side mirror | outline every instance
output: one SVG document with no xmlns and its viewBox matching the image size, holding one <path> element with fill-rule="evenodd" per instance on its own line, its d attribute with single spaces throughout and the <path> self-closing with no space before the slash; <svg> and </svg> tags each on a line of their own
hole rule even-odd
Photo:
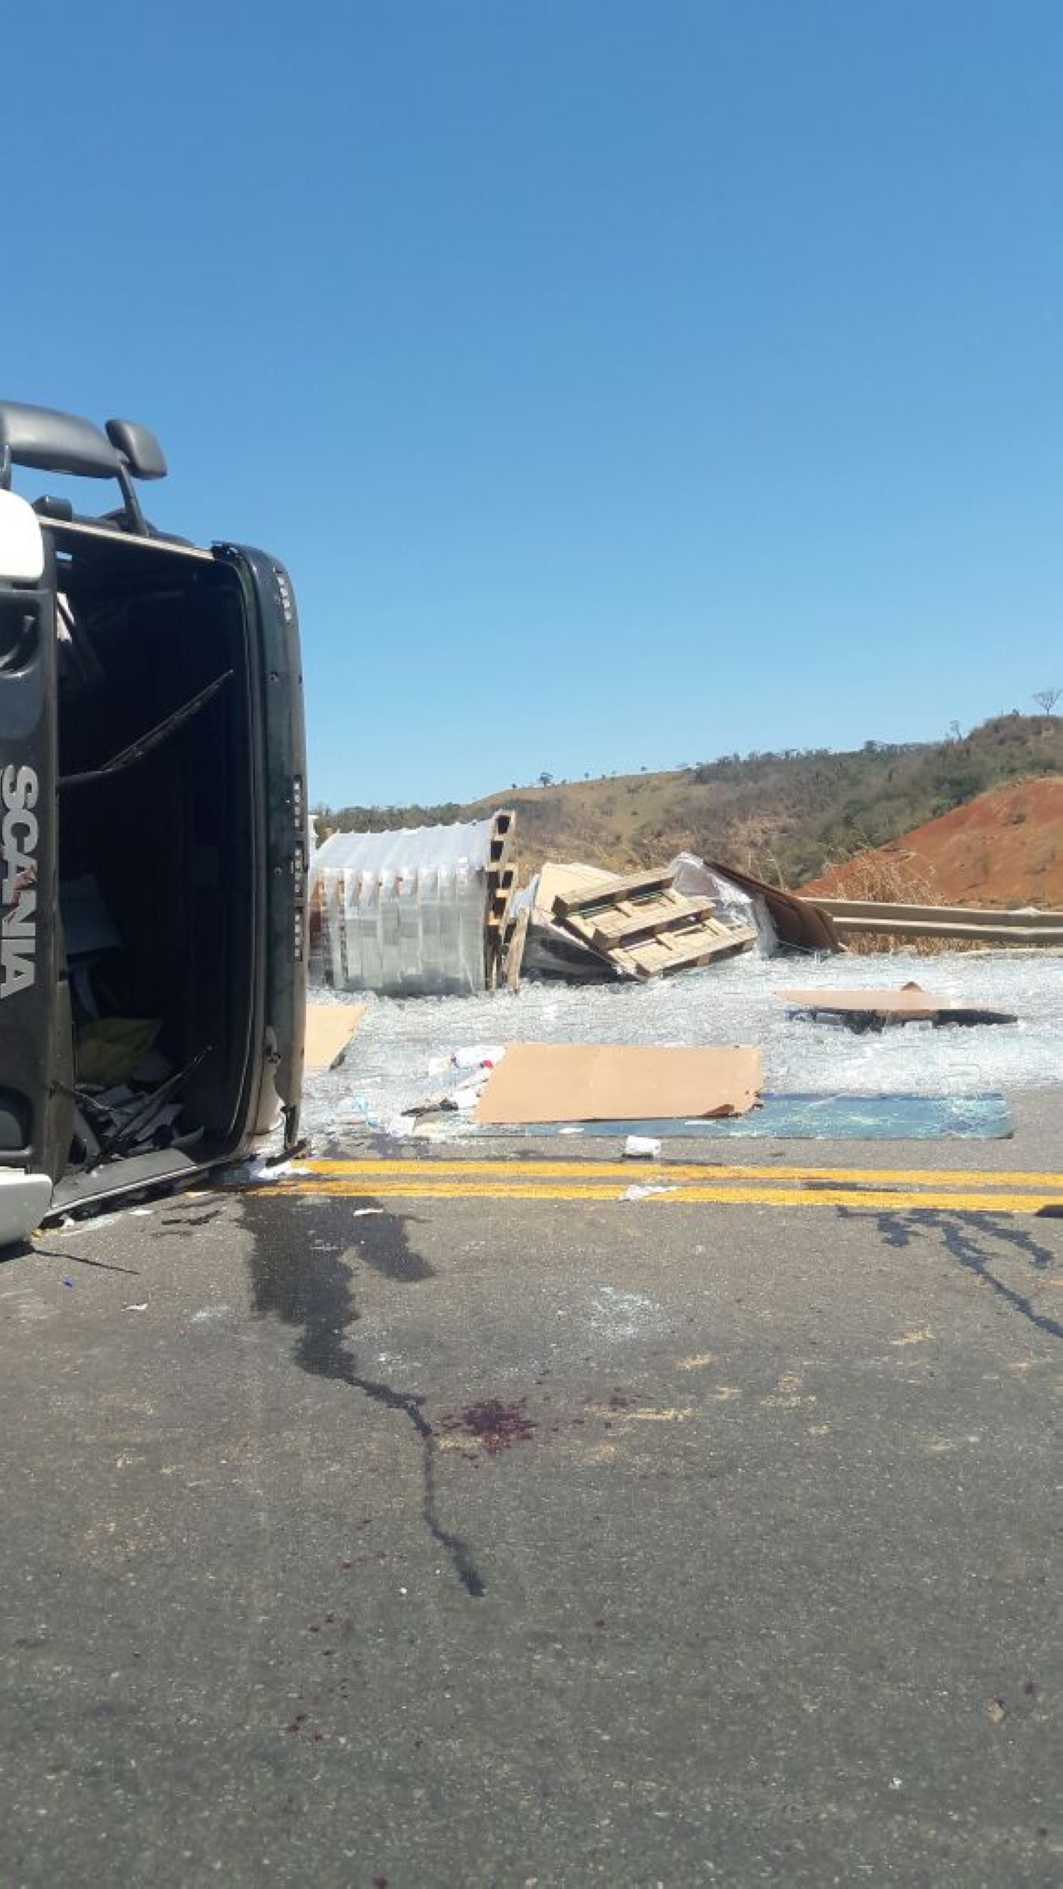
<svg viewBox="0 0 1063 1889">
<path fill-rule="evenodd" d="M 161 478 L 167 475 L 167 463 L 159 441 L 150 429 L 135 423 L 112 419 L 106 423 L 106 434 L 111 443 L 123 456 L 134 477 L 148 480 Z"/>
</svg>

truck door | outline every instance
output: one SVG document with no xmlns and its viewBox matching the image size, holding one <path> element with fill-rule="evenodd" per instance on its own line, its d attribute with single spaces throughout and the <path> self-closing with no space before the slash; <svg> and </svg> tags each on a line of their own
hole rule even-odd
<svg viewBox="0 0 1063 1889">
<path fill-rule="evenodd" d="M 256 699 L 262 805 L 260 811 L 265 893 L 262 927 L 263 1000 L 256 1102 L 248 1132 L 263 1135 L 282 1118 L 286 1147 L 297 1143 L 303 1066 L 308 944 L 307 911 L 308 864 L 305 737 L 299 626 L 291 579 L 277 559 L 248 546 L 216 545 L 215 554 L 235 567 L 241 578 L 253 635 L 257 673 Z"/>
</svg>

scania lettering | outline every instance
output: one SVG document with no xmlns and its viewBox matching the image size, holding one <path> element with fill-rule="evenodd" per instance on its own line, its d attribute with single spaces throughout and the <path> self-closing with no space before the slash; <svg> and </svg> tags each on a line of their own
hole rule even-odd
<svg viewBox="0 0 1063 1889">
<path fill-rule="evenodd" d="M 39 826 L 32 810 L 37 800 L 38 782 L 34 769 L 8 767 L 0 780 L 0 803 L 4 809 L 0 838 L 4 871 L 2 883 L 3 916 L 0 920 L 0 1000 L 33 985 L 36 936 L 36 850 Z"/>
</svg>

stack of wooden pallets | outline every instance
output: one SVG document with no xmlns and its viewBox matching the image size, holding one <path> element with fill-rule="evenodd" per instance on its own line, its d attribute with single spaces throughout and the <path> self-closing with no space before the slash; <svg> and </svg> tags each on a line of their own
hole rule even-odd
<svg viewBox="0 0 1063 1889">
<path fill-rule="evenodd" d="M 517 868 L 506 862 L 515 837 L 516 813 L 510 810 L 498 810 L 493 817 L 487 877 L 487 896 L 485 916 L 485 940 L 487 988 L 494 990 L 500 981 L 511 899 L 516 886 Z"/>
<path fill-rule="evenodd" d="M 551 921 L 623 976 L 646 979 L 709 964 L 753 948 L 757 936 L 753 927 L 726 925 L 718 919 L 712 900 L 685 896 L 676 891 L 673 871 L 664 869 L 614 879 L 608 884 L 585 885 L 557 893 L 552 902 Z"/>
</svg>

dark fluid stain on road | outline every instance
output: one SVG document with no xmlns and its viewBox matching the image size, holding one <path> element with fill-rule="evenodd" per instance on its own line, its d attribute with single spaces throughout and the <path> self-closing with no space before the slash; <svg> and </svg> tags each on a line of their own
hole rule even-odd
<svg viewBox="0 0 1063 1889">
<path fill-rule="evenodd" d="M 901 1249 L 933 1232 L 940 1234 L 944 1249 L 960 1266 L 982 1280 L 1001 1299 L 1045 1335 L 1063 1340 L 1063 1324 L 1037 1310 L 1027 1296 L 1007 1284 L 990 1269 L 992 1265 L 1017 1254 L 1028 1260 L 1035 1271 L 1042 1274 L 1055 1265 L 1055 1255 L 1038 1243 L 1025 1228 L 999 1216 L 935 1210 L 915 1210 L 908 1214 L 878 1213 L 873 1216 L 887 1246 Z M 859 1210 L 842 1207 L 836 1210 L 841 1218 L 859 1215 Z M 987 1242 L 997 1242 L 995 1252 Z"/>
<path fill-rule="evenodd" d="M 489 1454 L 497 1454 L 518 1442 L 530 1440 L 537 1426 L 527 1415 L 524 1407 L 526 1400 L 507 1405 L 496 1399 L 488 1399 L 468 1406 L 459 1413 L 452 1413 L 443 1419 L 440 1428 L 449 1431 L 460 1431 L 478 1440 Z"/>
<path fill-rule="evenodd" d="M 308 1373 L 342 1382 L 376 1403 L 405 1417 L 417 1436 L 422 1456 L 422 1518 L 433 1540 L 445 1551 L 464 1590 L 475 1599 L 484 1596 L 486 1584 L 463 1537 L 443 1528 L 437 1512 L 435 1431 L 423 1412 L 424 1397 L 358 1374 L 355 1355 L 347 1348 L 346 1332 L 359 1318 L 352 1291 L 352 1270 L 334 1254 L 312 1250 L 311 1235 L 323 1229 L 320 1217 L 312 1229 L 306 1217 L 294 1215 L 290 1199 L 247 1195 L 240 1201 L 243 1220 L 254 1241 L 249 1266 L 255 1312 L 302 1328 L 294 1352 L 295 1362 Z M 393 1223 L 388 1242 L 376 1246 L 378 1263 L 385 1250 L 401 1265 L 389 1275 L 411 1283 L 432 1276 L 432 1268 L 409 1248 L 402 1217 L 383 1210 L 382 1218 Z M 348 1240 L 353 1236 L 343 1202 L 335 1229 Z M 379 1227 L 380 1218 L 356 1222 L 354 1230 L 361 1250 L 364 1226 Z"/>
<path fill-rule="evenodd" d="M 402 1283 L 417 1283 L 433 1278 L 436 1272 L 429 1262 L 412 1248 L 406 1233 L 404 1216 L 387 1212 L 360 1217 L 355 1230 L 360 1260 L 374 1271 L 389 1279 Z M 379 1204 L 368 1198 L 351 1203 L 357 1206 L 369 1206 Z"/>
</svg>

